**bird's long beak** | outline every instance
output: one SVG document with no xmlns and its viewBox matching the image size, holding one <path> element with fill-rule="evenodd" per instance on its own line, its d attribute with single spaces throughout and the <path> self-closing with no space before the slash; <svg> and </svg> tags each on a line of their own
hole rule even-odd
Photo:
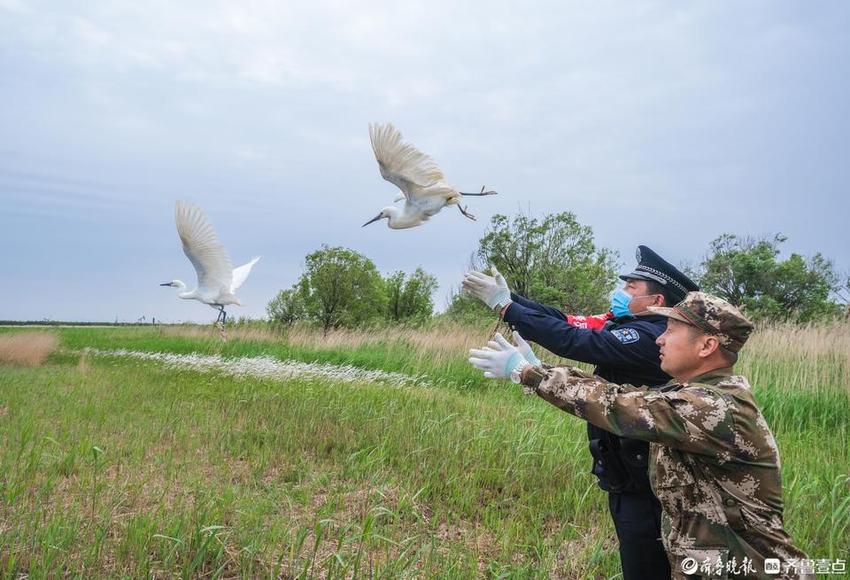
<svg viewBox="0 0 850 580">
<path fill-rule="evenodd" d="M 379 220 L 382 216 L 380 214 L 370 220 L 364 224 L 363 225 L 362 227 L 364 227 L 374 222 Z"/>
<path fill-rule="evenodd" d="M 169 281 L 168 283 L 163 283 L 159 285 L 161 286 L 171 286 L 171 284 Z"/>
</svg>

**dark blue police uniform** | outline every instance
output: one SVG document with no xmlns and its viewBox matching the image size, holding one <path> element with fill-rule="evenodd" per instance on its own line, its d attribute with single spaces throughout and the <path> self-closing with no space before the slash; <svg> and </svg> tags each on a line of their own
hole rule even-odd
<svg viewBox="0 0 850 580">
<path fill-rule="evenodd" d="M 504 312 L 503 319 L 524 338 L 534 342 L 559 356 L 596 365 L 595 374 L 612 383 L 654 387 L 665 384 L 671 378 L 660 369 L 659 348 L 654 341 L 666 330 L 666 318 L 655 315 L 619 318 L 609 322 L 602 331 L 577 328 L 567 323 L 565 315 L 558 309 L 543 305 L 512 293 L 512 303 Z M 600 487 L 608 492 L 609 506 L 618 536 L 624 580 L 670 578 L 669 564 L 660 539 L 661 506 L 652 492 L 648 477 L 649 446 L 647 442 L 619 437 L 589 423 L 587 427 L 590 450 L 593 457 L 592 473 L 598 477 Z M 620 277 L 655 281 L 668 287 L 676 298 L 698 288 L 690 279 L 645 246 L 638 247 L 636 271 Z"/>
</svg>

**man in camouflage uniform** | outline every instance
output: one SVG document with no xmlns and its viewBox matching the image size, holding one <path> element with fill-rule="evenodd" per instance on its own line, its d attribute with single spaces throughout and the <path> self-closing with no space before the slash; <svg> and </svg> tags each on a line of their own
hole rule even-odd
<svg viewBox="0 0 850 580">
<path fill-rule="evenodd" d="M 471 351 L 470 362 L 491 378 L 510 378 L 557 407 L 617 435 L 650 441 L 650 481 L 662 507 L 662 538 L 674 578 L 800 578 L 799 562 L 806 558 L 783 528 L 783 506 L 778 448 L 772 434 L 753 397 L 746 378 L 731 373 L 738 354 L 753 326 L 736 308 L 721 299 L 699 292 L 692 292 L 673 308 L 652 307 L 653 312 L 668 317 L 668 329 L 658 338 L 662 368 L 674 378 L 666 387 L 654 390 L 614 384 L 571 367 L 534 366 L 500 335 L 484 349 Z M 782 562 L 779 574 L 765 574 L 765 558 L 777 558 Z"/>
</svg>

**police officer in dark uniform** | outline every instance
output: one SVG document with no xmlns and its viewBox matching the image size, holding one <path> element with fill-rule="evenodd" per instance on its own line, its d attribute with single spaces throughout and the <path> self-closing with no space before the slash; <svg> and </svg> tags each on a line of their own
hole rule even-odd
<svg viewBox="0 0 850 580">
<path fill-rule="evenodd" d="M 471 271 L 464 277 L 463 288 L 498 312 L 502 319 L 523 337 L 540 345 L 559 356 L 596 365 L 595 374 L 610 382 L 640 386 L 661 386 L 671 379 L 660 367 L 659 348 L 654 341 L 666 330 L 666 318 L 647 312 L 648 306 L 671 306 L 681 301 L 688 292 L 700 289 L 695 283 L 649 248 L 642 245 L 637 249 L 637 265 L 633 272 L 619 276 L 626 284 L 613 294 L 611 314 L 594 317 L 567 316 L 558 309 L 540 304 L 511 292 L 502 276 L 493 269 L 493 276 Z M 670 568 L 660 540 L 661 507 L 651 490 L 648 477 L 648 443 L 641 441 L 621 438 L 588 423 L 589 446 L 593 459 L 592 471 L 609 497 L 609 506 L 618 536 L 624 580 L 670 578 Z"/>
</svg>

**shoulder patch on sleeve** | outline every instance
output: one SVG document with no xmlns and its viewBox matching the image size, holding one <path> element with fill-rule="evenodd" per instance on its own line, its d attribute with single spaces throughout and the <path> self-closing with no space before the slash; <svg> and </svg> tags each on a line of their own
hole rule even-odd
<svg viewBox="0 0 850 580">
<path fill-rule="evenodd" d="M 639 341 L 639 336 L 636 330 L 629 328 L 623 329 L 617 329 L 610 331 L 620 342 L 624 344 L 628 344 L 633 343 Z"/>
</svg>

